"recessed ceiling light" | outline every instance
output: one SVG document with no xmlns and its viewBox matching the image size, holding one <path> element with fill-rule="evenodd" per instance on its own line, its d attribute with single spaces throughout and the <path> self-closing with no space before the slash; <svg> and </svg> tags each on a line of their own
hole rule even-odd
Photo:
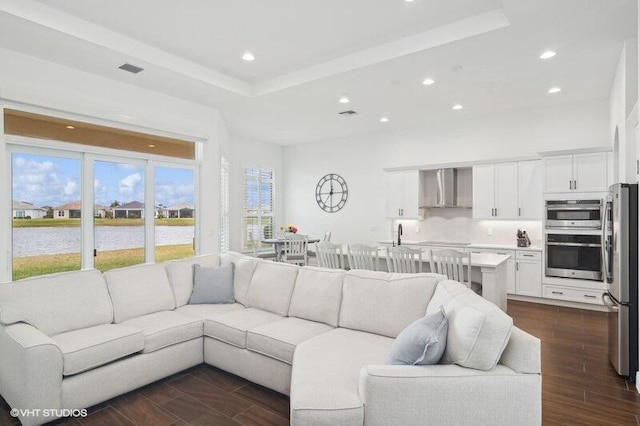
<svg viewBox="0 0 640 426">
<path fill-rule="evenodd" d="M 250 52 L 246 52 L 242 55 L 242 59 L 246 61 L 250 62 L 255 60 L 255 56 Z"/>
<path fill-rule="evenodd" d="M 75 129 L 75 127 L 71 125 L 67 125 L 66 128 L 71 130 Z"/>
<path fill-rule="evenodd" d="M 431 85 L 435 83 L 435 81 L 431 78 L 425 78 L 427 79 L 423 80 L 422 84 L 425 85 Z"/>
<path fill-rule="evenodd" d="M 341 97 L 339 99 L 339 103 L 344 104 L 346 104 L 350 102 L 350 100 L 348 96 L 346 95 L 341 95 Z"/>
<path fill-rule="evenodd" d="M 414 2 L 414 0 L 405 0 L 405 2 L 410 3 Z"/>
<path fill-rule="evenodd" d="M 454 110 L 460 110 L 464 107 L 463 106 L 459 104 L 455 104 L 452 108 Z"/>
<path fill-rule="evenodd" d="M 148 147 L 150 148 L 154 148 L 157 146 L 154 144 L 148 144 Z"/>
<path fill-rule="evenodd" d="M 381 117 L 379 121 L 385 123 L 389 121 L 389 118 L 385 116 L 383 117 Z"/>
<path fill-rule="evenodd" d="M 561 92 L 562 89 L 559 87 L 553 87 L 548 90 L 549 95 L 550 94 L 555 94 Z"/>
<path fill-rule="evenodd" d="M 540 59 L 548 59 L 553 58 L 556 54 L 556 52 L 549 50 L 547 50 L 540 55 Z"/>
</svg>

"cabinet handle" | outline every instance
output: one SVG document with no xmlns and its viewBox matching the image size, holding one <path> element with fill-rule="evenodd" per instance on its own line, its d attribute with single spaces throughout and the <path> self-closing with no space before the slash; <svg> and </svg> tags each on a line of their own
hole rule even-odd
<svg viewBox="0 0 640 426">
<path fill-rule="evenodd" d="M 518 211 L 518 216 L 521 216 L 521 209 L 519 206 Z"/>
<path fill-rule="evenodd" d="M 553 291 L 552 290 L 552 294 L 561 295 L 563 295 L 563 292 Z"/>
<path fill-rule="evenodd" d="M 534 255 L 530 254 L 522 254 L 523 257 L 534 257 Z"/>
<path fill-rule="evenodd" d="M 576 180 L 572 181 L 574 182 L 574 186 L 573 184 L 574 188 L 572 189 L 576 190 L 577 188 L 577 182 Z"/>
<path fill-rule="evenodd" d="M 572 184 L 572 180 L 568 181 L 570 182 L 570 190 L 573 189 Z"/>
<path fill-rule="evenodd" d="M 640 174 L 640 160 L 636 160 L 636 168 L 637 172 L 635 173 Z"/>
<path fill-rule="evenodd" d="M 594 299 L 597 297 L 594 295 L 586 295 L 585 293 L 584 297 Z"/>
</svg>

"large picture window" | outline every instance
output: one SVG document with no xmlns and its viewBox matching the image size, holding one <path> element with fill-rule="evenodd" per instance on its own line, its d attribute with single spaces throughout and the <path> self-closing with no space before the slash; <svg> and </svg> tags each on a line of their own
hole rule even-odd
<svg viewBox="0 0 640 426">
<path fill-rule="evenodd" d="M 269 246 L 260 243 L 260 240 L 267 238 L 272 238 L 274 226 L 274 173 L 272 169 L 252 168 L 244 168 L 243 175 L 244 196 L 243 215 L 243 249 L 264 248 Z"/>
</svg>

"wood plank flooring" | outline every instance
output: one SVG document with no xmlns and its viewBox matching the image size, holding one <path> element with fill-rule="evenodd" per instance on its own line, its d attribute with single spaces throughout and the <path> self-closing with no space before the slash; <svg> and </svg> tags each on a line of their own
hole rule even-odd
<svg viewBox="0 0 640 426">
<path fill-rule="evenodd" d="M 509 300 L 508 311 L 517 326 L 542 339 L 543 393 L 543 425 L 640 425 L 640 396 L 633 385 L 618 377 L 608 361 L 606 317 L 604 313 Z M 90 414 L 85 418 L 65 419 L 50 423 L 57 425 L 125 426 L 138 425 L 162 426 L 205 425 L 287 425 L 289 416 L 289 399 L 284 396 L 207 365 L 201 365 L 88 409 Z M 9 406 L 0 398 L 0 426 L 20 424 L 8 414 Z"/>
</svg>

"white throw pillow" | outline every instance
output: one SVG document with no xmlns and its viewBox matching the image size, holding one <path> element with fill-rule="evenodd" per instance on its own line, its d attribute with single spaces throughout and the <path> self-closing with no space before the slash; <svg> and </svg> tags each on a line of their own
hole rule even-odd
<svg viewBox="0 0 640 426">
<path fill-rule="evenodd" d="M 441 304 L 444 308 L 449 322 L 446 348 L 441 363 L 454 363 L 464 367 L 472 368 L 486 371 L 495 368 L 510 338 L 513 321 L 510 317 L 494 304 L 479 296 L 462 284 L 456 281 L 447 280 L 440 282 L 427 308 L 427 314 L 437 311 Z"/>
</svg>

